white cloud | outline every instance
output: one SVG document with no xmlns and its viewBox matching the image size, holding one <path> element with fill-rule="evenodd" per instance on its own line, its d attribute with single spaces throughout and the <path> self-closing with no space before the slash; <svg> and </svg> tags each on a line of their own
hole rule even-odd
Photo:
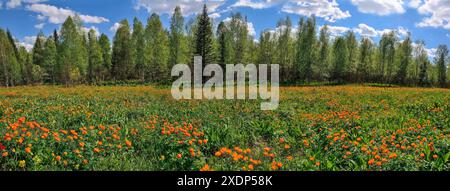
<svg viewBox="0 0 450 191">
<path fill-rule="evenodd" d="M 208 16 L 211 17 L 213 19 L 215 19 L 221 17 L 221 14 L 219 13 L 213 13 Z"/>
<path fill-rule="evenodd" d="M 400 26 L 396 29 L 386 29 L 378 30 L 366 24 L 362 23 L 357 26 L 358 27 L 350 28 L 342 26 L 332 26 L 328 25 L 328 29 L 330 36 L 334 37 L 341 36 L 348 32 L 348 31 L 352 31 L 359 35 L 363 37 L 374 38 L 379 37 L 383 35 L 388 33 L 393 32 L 400 38 L 406 37 L 409 33 L 409 30 L 401 26 Z M 322 25 L 319 29 L 320 29 L 324 28 L 323 27 Z"/>
<path fill-rule="evenodd" d="M 347 11 L 343 11 L 339 8 L 339 4 L 334 0 L 264 0 L 260 1 L 250 0 L 239 0 L 230 7 L 249 7 L 255 9 L 263 9 L 272 7 L 278 5 L 282 4 L 282 8 L 281 11 L 288 13 L 309 16 L 314 15 L 318 17 L 322 18 L 330 22 L 335 22 L 336 20 L 348 18 L 352 15 Z"/>
<path fill-rule="evenodd" d="M 248 0 L 238 0 L 234 5 L 233 3 L 232 7 L 249 7 L 255 9 L 262 9 L 269 8 L 276 5 L 287 2 L 285 1 L 287 0 L 264 0 L 260 1 Z"/>
<path fill-rule="evenodd" d="M 42 30 L 45 25 L 45 23 L 42 23 L 34 25 L 35 28 L 40 30 L 41 28 Z"/>
<path fill-rule="evenodd" d="M 344 35 L 346 33 L 351 30 L 351 29 L 347 27 L 337 26 L 329 26 L 328 24 L 327 29 L 328 27 L 328 31 L 331 37 L 336 37 Z M 319 28 L 321 29 L 320 30 L 324 27 L 323 26 Z"/>
<path fill-rule="evenodd" d="M 384 15 L 397 14 L 401 14 L 405 12 L 405 8 L 403 7 L 404 3 L 403 0 L 351 0 L 352 4 L 353 4 L 357 7 L 360 12 L 365 13 L 374 14 L 384 16 Z"/>
<path fill-rule="evenodd" d="M 7 8 L 10 9 L 16 8 L 21 6 L 23 2 L 24 3 L 39 3 L 49 1 L 47 0 L 9 0 L 6 4 Z"/>
<path fill-rule="evenodd" d="M 436 56 L 437 49 L 436 48 L 426 49 L 428 48 L 425 49 L 427 53 L 430 58 L 435 58 Z"/>
<path fill-rule="evenodd" d="M 3 2 L 0 1 L 0 10 L 2 8 Z"/>
<path fill-rule="evenodd" d="M 450 41 L 450 34 L 446 34 L 446 36 Z"/>
<path fill-rule="evenodd" d="M 421 22 L 416 25 L 419 27 L 430 27 L 439 28 L 450 29 L 450 1 L 448 0 L 428 0 L 418 7 L 418 11 L 419 13 L 424 15 L 428 15 L 429 17 L 424 18 Z"/>
<path fill-rule="evenodd" d="M 409 7 L 413 8 L 417 8 L 424 2 L 421 0 L 410 0 L 410 2 L 408 4 Z"/>
<path fill-rule="evenodd" d="M 122 25 L 119 23 L 114 23 L 114 24 L 110 29 L 110 31 L 115 33 L 120 27 Z"/>
<path fill-rule="evenodd" d="M 177 5 L 181 8 L 183 15 L 187 16 L 198 13 L 203 9 L 203 5 L 206 4 L 210 13 L 214 13 L 218 7 L 225 3 L 225 0 L 210 0 L 206 1 L 202 0 L 136 0 L 135 9 L 145 8 L 149 12 L 155 12 L 159 14 L 172 14 Z"/>
<path fill-rule="evenodd" d="M 401 38 L 405 37 L 409 34 L 409 30 L 401 26 L 400 26 L 396 29 L 386 29 L 378 30 L 372 27 L 367 25 L 367 24 L 362 23 L 357 26 L 358 27 L 353 28 L 353 31 L 358 34 L 364 37 L 379 37 L 383 35 L 388 33 L 393 32 L 397 35 L 397 37 Z"/>
<path fill-rule="evenodd" d="M 100 35 L 100 32 L 98 28 L 94 26 L 90 26 L 92 27 L 83 27 L 82 29 L 86 34 L 90 32 L 91 29 L 95 31 L 95 35 L 98 36 Z"/>
<path fill-rule="evenodd" d="M 27 10 L 38 13 L 38 19 L 43 20 L 47 19 L 50 23 L 56 24 L 60 24 L 64 22 L 65 21 L 67 17 L 76 15 L 78 14 L 83 22 L 86 23 L 98 23 L 109 22 L 109 20 L 103 17 L 93 16 L 80 14 L 72 10 L 63 8 L 59 8 L 51 5 L 43 4 L 34 4 L 27 6 Z"/>
<path fill-rule="evenodd" d="M 354 31 L 362 36 L 367 37 L 377 37 L 379 35 L 378 31 L 374 29 L 374 28 L 362 23 L 363 24 L 359 24 L 358 27 L 354 28 L 353 31 Z"/>
<path fill-rule="evenodd" d="M 19 42 L 18 45 L 21 46 L 26 47 L 24 48 L 28 51 L 31 51 L 32 50 L 37 37 L 35 36 L 25 36 L 22 42 Z"/>
</svg>

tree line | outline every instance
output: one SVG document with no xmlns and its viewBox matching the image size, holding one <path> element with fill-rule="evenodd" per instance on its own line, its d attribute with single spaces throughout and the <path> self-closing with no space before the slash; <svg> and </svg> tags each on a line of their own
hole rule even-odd
<svg viewBox="0 0 450 191">
<path fill-rule="evenodd" d="M 15 40 L 10 32 L 0 29 L 0 86 L 9 86 L 39 84 L 98 84 L 109 81 L 124 81 L 131 80 L 154 83 L 170 83 L 173 79 L 170 75 L 171 66 L 182 63 L 193 65 L 193 56 L 202 56 L 203 63 L 217 63 L 224 67 L 227 64 L 280 64 L 281 83 L 298 84 L 314 82 L 351 83 L 384 83 L 415 86 L 431 86 L 448 87 L 450 72 L 448 68 L 448 46 L 442 45 L 438 46 L 434 60 L 430 61 L 424 41 L 413 42 L 410 34 L 401 41 L 395 32 L 383 34 L 378 44 L 373 42 L 370 38 L 363 37 L 358 41 L 354 32 L 350 31 L 341 36 L 331 36 L 328 26 L 317 27 L 315 17 L 300 18 L 297 31 L 294 32 L 291 19 L 287 17 L 278 21 L 276 30 L 266 30 L 261 32 L 259 40 L 255 40 L 248 29 L 247 18 L 239 13 L 231 13 L 231 18 L 221 22 L 215 27 L 205 4 L 202 12 L 195 17 L 186 22 L 179 6 L 175 9 L 170 21 L 170 27 L 165 30 L 158 14 L 151 14 L 145 26 L 139 19 L 134 18 L 132 25 L 126 19 L 122 20 L 112 41 L 104 34 L 98 35 L 93 29 L 85 33 L 81 20 L 78 16 L 68 17 L 62 25 L 60 30 L 47 37 L 41 32 L 37 35 L 33 50 L 29 52 Z"/>
</svg>

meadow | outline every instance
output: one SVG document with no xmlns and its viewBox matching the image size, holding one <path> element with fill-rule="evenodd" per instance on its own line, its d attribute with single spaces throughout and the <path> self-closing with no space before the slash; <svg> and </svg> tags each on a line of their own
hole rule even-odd
<svg viewBox="0 0 450 191">
<path fill-rule="evenodd" d="M 450 90 L 446 89 L 354 86 L 298 87 L 282 87 L 280 94 L 280 107 L 275 111 L 260 111 L 260 100 L 189 100 L 177 101 L 172 98 L 170 89 L 147 86 L 81 86 L 73 87 L 45 86 L 0 88 L 0 170 L 32 171 L 47 170 L 122 170 L 131 171 L 140 170 L 245 171 L 279 170 L 284 171 L 414 171 L 418 170 L 433 171 L 450 171 Z"/>
</svg>

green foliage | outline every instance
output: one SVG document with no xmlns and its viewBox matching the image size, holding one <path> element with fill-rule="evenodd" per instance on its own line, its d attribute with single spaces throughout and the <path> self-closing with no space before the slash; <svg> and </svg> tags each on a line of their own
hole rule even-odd
<svg viewBox="0 0 450 191">
<path fill-rule="evenodd" d="M 194 48 L 194 52 L 193 52 L 195 56 L 202 56 L 202 61 L 203 65 L 213 63 L 215 60 L 214 52 L 213 47 L 213 34 L 212 23 L 211 19 L 208 14 L 208 10 L 206 5 L 204 5 L 202 13 L 198 15 L 197 20 L 196 27 L 194 31 L 194 39 L 195 43 Z"/>
<path fill-rule="evenodd" d="M 169 53 L 168 44 L 168 37 L 167 33 L 164 29 L 160 20 L 159 16 L 156 14 L 152 14 L 148 21 L 147 27 L 145 30 L 145 39 L 146 43 L 145 52 L 146 73 L 145 80 L 152 82 L 161 82 L 163 83 L 167 81 L 169 76 L 170 72 L 168 65 L 168 57 Z"/>
<path fill-rule="evenodd" d="M 116 80 L 124 80 L 128 79 L 129 75 L 130 68 L 132 68 L 133 63 L 131 34 L 129 24 L 127 20 L 122 20 L 114 38 L 113 44 L 112 61 L 112 78 Z"/>
</svg>

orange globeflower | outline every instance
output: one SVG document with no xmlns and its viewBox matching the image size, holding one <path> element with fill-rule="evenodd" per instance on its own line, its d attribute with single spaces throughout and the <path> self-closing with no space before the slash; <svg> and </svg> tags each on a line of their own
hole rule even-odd
<svg viewBox="0 0 450 191">
<path fill-rule="evenodd" d="M 61 160 L 61 156 L 56 156 L 56 160 L 59 161 Z"/>
<path fill-rule="evenodd" d="M 315 164 L 316 166 L 320 166 L 322 164 L 320 162 L 316 162 Z"/>
<path fill-rule="evenodd" d="M 177 153 L 177 157 L 179 160 L 182 156 L 182 154 L 180 152 L 178 155 Z"/>
<path fill-rule="evenodd" d="M 85 145 L 85 143 L 84 142 L 80 142 L 79 145 L 80 147 L 84 147 Z"/>
<path fill-rule="evenodd" d="M 286 149 L 289 149 L 290 147 L 291 146 L 287 144 L 283 147 Z"/>
<path fill-rule="evenodd" d="M 282 143 L 286 142 L 285 141 L 284 138 L 280 138 L 279 142 Z"/>
<path fill-rule="evenodd" d="M 2 155 L 2 157 L 7 157 L 8 156 L 8 152 L 3 152 Z"/>
<path fill-rule="evenodd" d="M 100 149 L 99 148 L 95 148 L 92 150 L 96 153 L 99 153 L 100 151 Z"/>
<path fill-rule="evenodd" d="M 28 147 L 26 148 L 25 149 L 26 154 L 27 153 L 31 153 L 31 149 L 32 148 Z"/>
<path fill-rule="evenodd" d="M 248 164 L 248 169 L 251 170 L 255 169 L 254 168 L 254 167 L 251 163 L 249 166 Z"/>
<path fill-rule="evenodd" d="M 374 159 L 370 159 L 368 162 L 368 165 L 374 165 L 372 164 L 376 161 Z"/>
<path fill-rule="evenodd" d="M 438 158 L 438 155 L 433 155 L 433 158 L 436 159 Z"/>
<path fill-rule="evenodd" d="M 128 140 L 125 141 L 125 142 L 128 147 L 132 147 L 132 142 Z"/>
<path fill-rule="evenodd" d="M 208 164 L 205 164 L 204 167 L 201 168 L 200 171 L 211 171 L 211 170 Z"/>
<path fill-rule="evenodd" d="M 20 123 L 24 123 L 26 119 L 25 117 L 22 117 L 18 119 L 19 124 Z"/>
<path fill-rule="evenodd" d="M 426 154 L 422 153 L 421 152 L 420 157 L 424 158 L 422 157 L 425 157 L 425 155 Z"/>
<path fill-rule="evenodd" d="M 389 156 L 390 159 L 397 158 L 397 154 L 395 153 L 391 153 Z"/>
<path fill-rule="evenodd" d="M 223 153 L 219 151 L 215 153 L 216 158 L 217 157 L 220 157 L 222 154 Z"/>
</svg>

